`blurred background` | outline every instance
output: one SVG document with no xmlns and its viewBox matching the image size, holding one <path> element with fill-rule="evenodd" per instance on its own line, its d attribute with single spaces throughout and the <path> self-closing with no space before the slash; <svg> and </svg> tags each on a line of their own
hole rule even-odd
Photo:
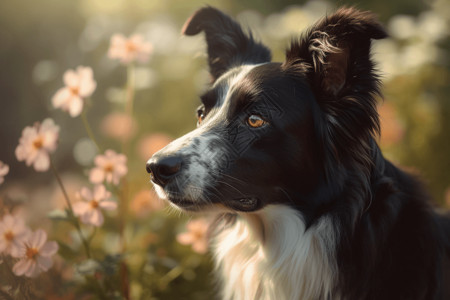
<svg viewBox="0 0 450 300">
<path fill-rule="evenodd" d="M 448 0 L 374 0 L 358 1 L 229 0 L 225 1 L 203 0 L 84 0 L 74 1 L 44 0 L 36 1 L 17 0 L 0 2 L 0 160 L 10 165 L 10 172 L 0 187 L 0 198 L 3 202 L 18 201 L 23 205 L 24 216 L 30 226 L 42 225 L 55 237 L 66 229 L 63 224 L 43 220 L 50 210 L 63 207 L 64 203 L 51 173 L 37 173 L 15 158 L 14 152 L 23 128 L 51 116 L 61 128 L 59 148 L 52 157 L 70 191 L 74 192 L 87 182 L 86 175 L 96 153 L 80 120 L 52 107 L 51 98 L 63 84 L 62 76 L 65 71 L 81 65 L 93 67 L 97 88 L 91 98 L 87 116 L 95 134 L 104 148 L 120 149 L 125 141 L 131 146 L 128 155 L 130 208 L 128 235 L 131 252 L 128 258 L 132 299 L 211 299 L 214 283 L 210 278 L 211 266 L 207 255 L 175 242 L 175 235 L 184 230 L 185 216 L 159 211 L 161 202 L 154 207 L 146 191 L 151 189 L 145 169 L 145 163 L 151 154 L 173 139 L 195 128 L 196 120 L 194 112 L 199 103 L 198 95 L 206 86 L 208 79 L 203 37 L 182 37 L 180 31 L 184 22 L 196 9 L 207 4 L 217 7 L 236 17 L 245 28 L 251 28 L 255 36 L 272 49 L 274 61 L 282 61 L 287 42 L 325 14 L 340 6 L 351 5 L 376 12 L 391 37 L 374 43 L 373 52 L 383 79 L 384 101 L 380 101 L 382 132 L 380 143 L 387 158 L 422 177 L 428 186 L 435 205 L 439 207 L 450 207 L 450 41 L 449 36 L 450 4 Z M 149 63 L 136 65 L 134 121 L 122 121 L 127 68 L 107 57 L 111 35 L 121 33 L 128 36 L 137 32 L 153 45 L 153 52 Z M 67 250 L 56 269 L 47 277 L 38 279 L 49 285 L 45 293 L 56 299 L 79 299 L 74 295 L 89 295 L 89 283 L 76 283 L 78 269 L 64 265 L 74 247 Z M 112 217 L 105 225 L 98 242 L 94 244 L 105 266 L 114 265 L 115 225 Z M 179 272 L 170 273 L 178 265 L 183 265 Z M 68 243 L 76 243 L 76 238 L 66 237 Z"/>
</svg>

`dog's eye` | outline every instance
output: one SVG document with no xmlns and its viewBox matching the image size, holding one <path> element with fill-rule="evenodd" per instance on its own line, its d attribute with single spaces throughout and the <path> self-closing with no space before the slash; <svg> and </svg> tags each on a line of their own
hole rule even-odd
<svg viewBox="0 0 450 300">
<path fill-rule="evenodd" d="M 205 115 L 204 113 L 204 109 L 203 108 L 199 108 L 197 111 L 197 117 L 198 123 L 196 124 L 200 125 L 204 119 Z"/>
<path fill-rule="evenodd" d="M 257 115 L 250 115 L 247 120 L 247 124 L 251 127 L 254 128 L 258 128 L 263 126 L 267 124 L 268 123 L 259 116 Z"/>
</svg>

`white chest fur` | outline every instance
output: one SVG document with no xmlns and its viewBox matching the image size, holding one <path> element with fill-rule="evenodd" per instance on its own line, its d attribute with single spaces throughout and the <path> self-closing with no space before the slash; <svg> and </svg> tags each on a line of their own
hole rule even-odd
<svg viewBox="0 0 450 300">
<path fill-rule="evenodd" d="M 332 295 L 337 277 L 335 257 L 336 231 L 330 220 L 325 217 L 305 231 L 305 225 L 300 214 L 295 210 L 285 205 L 270 205 L 255 213 L 243 213 L 239 215 L 234 223 L 223 228 L 218 228 L 218 232 L 213 239 L 213 250 L 217 268 L 222 277 L 222 299 L 227 300 L 241 300 L 262 299 L 266 300 L 335 299 L 337 295 Z"/>
</svg>

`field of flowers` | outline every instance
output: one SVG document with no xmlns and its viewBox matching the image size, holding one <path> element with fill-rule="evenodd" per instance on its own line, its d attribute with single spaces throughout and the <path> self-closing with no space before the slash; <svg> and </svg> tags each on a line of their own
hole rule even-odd
<svg viewBox="0 0 450 300">
<path fill-rule="evenodd" d="M 88 18 L 75 46 L 64 52 L 67 56 L 67 68 L 63 69 L 51 58 L 43 57 L 35 64 L 29 77 L 33 78 L 33 89 L 42 89 L 45 101 L 38 106 L 21 99 L 17 105 L 23 107 L 17 117 L 5 116 L 5 120 L 22 131 L 11 131 L 15 144 L 3 143 L 0 159 L 0 299 L 214 299 L 215 283 L 206 237 L 208 222 L 207 216 L 182 214 L 157 198 L 145 170 L 145 163 L 149 157 L 179 135 L 195 128 L 194 108 L 197 104 L 196 96 L 208 82 L 202 37 L 186 38 L 179 35 L 182 22 L 174 21 L 176 13 L 185 20 L 196 7 L 177 10 L 172 14 L 159 14 L 140 23 L 129 22 L 125 25 L 103 12 L 99 3 L 96 12 Z M 450 108 L 449 30 L 450 9 L 445 0 L 436 0 L 418 15 L 395 15 L 385 22 L 390 38 L 374 43 L 374 57 L 383 76 L 385 98 L 379 106 L 382 123 L 381 145 L 388 159 L 406 166 L 426 179 L 437 206 L 450 207 Z M 239 21 L 253 30 L 256 36 L 273 49 L 274 60 L 282 60 L 287 42 L 333 7 L 329 2 L 312 1 L 266 15 L 247 9 L 236 16 Z"/>
</svg>

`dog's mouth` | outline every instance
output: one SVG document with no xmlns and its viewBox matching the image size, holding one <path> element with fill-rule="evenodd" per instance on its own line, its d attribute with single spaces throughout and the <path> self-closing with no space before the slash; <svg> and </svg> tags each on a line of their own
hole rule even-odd
<svg viewBox="0 0 450 300">
<path fill-rule="evenodd" d="M 240 211 L 246 212 L 253 211 L 258 209 L 260 205 L 260 202 L 258 198 L 254 197 L 245 197 L 243 198 L 238 198 L 234 199 L 231 201 L 227 202 L 228 206 L 235 210 Z"/>
<path fill-rule="evenodd" d="M 237 198 L 227 202 L 223 204 L 225 204 L 232 209 L 237 211 L 248 212 L 254 211 L 258 209 L 260 205 L 260 201 L 255 197 L 246 197 L 244 198 Z M 168 196 L 167 199 L 172 203 L 182 209 L 191 211 L 196 210 L 201 210 L 203 206 L 207 206 L 207 203 L 204 203 L 198 201 L 194 201 L 190 199 L 173 196 Z M 208 203 L 210 205 L 215 203 Z"/>
<path fill-rule="evenodd" d="M 168 197 L 168 200 L 174 204 L 181 207 L 186 208 L 196 206 L 197 204 L 193 201 L 189 199 L 176 197 Z"/>
</svg>

